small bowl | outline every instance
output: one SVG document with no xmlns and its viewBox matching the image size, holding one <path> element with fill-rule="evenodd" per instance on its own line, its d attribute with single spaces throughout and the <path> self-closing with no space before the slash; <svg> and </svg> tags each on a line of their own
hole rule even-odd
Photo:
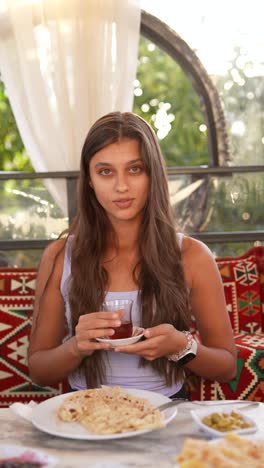
<svg viewBox="0 0 264 468">
<path fill-rule="evenodd" d="M 17 445 L 11 445 L 1 444 L 0 446 L 1 460 L 3 464 L 10 465 L 16 465 L 14 459 L 16 459 L 16 462 L 24 466 L 29 466 L 34 463 L 39 464 L 40 468 L 54 468 L 58 464 L 59 460 L 52 456 L 39 450 L 34 448 Z M 13 464 L 12 460 L 13 458 Z"/>
<path fill-rule="evenodd" d="M 128 338 L 118 339 L 100 338 L 96 338 L 97 342 L 109 343 L 113 347 L 128 345 L 133 344 L 139 341 L 144 335 L 144 328 L 139 327 L 135 326 L 134 328 L 133 326 L 133 334 L 132 336 Z"/>
<path fill-rule="evenodd" d="M 253 433 L 257 431 L 257 425 L 253 419 L 245 415 L 242 411 L 232 408 L 227 409 L 226 407 L 220 405 L 213 409 L 211 408 L 205 408 L 197 410 L 191 410 L 191 414 L 193 419 L 200 429 L 208 435 L 212 437 L 223 437 L 230 433 L 235 433 L 241 435 Z M 206 416 L 212 415 L 214 413 L 221 414 L 225 413 L 226 414 L 231 414 L 233 411 L 240 415 L 244 420 L 246 422 L 250 424 L 250 427 L 238 429 L 234 429 L 226 431 L 221 431 L 213 428 L 204 423 L 202 419 Z"/>
</svg>

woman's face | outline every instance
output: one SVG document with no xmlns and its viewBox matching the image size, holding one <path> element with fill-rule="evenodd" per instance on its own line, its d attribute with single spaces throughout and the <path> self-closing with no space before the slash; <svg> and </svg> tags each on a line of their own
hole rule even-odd
<svg viewBox="0 0 264 468">
<path fill-rule="evenodd" d="M 90 183 L 95 193 L 97 200 L 105 210 L 112 223 L 141 219 L 143 209 L 147 201 L 149 186 L 149 178 L 146 173 L 145 167 L 140 154 L 139 144 L 137 140 L 125 138 L 117 142 L 109 145 L 96 153 L 92 158 L 89 165 L 90 175 Z"/>
</svg>

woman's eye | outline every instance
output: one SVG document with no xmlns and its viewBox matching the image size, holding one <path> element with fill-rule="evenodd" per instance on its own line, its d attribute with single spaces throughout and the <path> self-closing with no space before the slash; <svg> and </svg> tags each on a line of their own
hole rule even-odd
<svg viewBox="0 0 264 468">
<path fill-rule="evenodd" d="M 102 169 L 99 173 L 102 175 L 107 175 L 111 174 L 111 170 L 109 169 Z"/>
<path fill-rule="evenodd" d="M 138 166 L 132 166 L 134 167 L 130 167 L 129 170 L 130 172 L 134 173 L 138 173 L 142 171 L 142 167 Z"/>
</svg>

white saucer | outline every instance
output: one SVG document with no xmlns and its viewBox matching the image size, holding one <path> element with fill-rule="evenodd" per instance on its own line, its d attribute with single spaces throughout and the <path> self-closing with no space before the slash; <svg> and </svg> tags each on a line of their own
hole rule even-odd
<svg viewBox="0 0 264 468">
<path fill-rule="evenodd" d="M 128 338 L 118 339 L 101 338 L 97 338 L 95 339 L 99 342 L 109 343 L 113 347 L 128 345 L 135 343 L 141 339 L 144 335 L 144 328 L 138 327 L 133 327 L 133 333 L 132 337 Z"/>
</svg>

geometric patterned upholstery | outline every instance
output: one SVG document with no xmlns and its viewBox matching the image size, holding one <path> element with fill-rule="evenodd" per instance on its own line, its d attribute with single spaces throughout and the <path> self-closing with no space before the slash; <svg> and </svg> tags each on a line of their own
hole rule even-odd
<svg viewBox="0 0 264 468">
<path fill-rule="evenodd" d="M 251 249 L 240 257 L 224 257 L 216 259 L 223 282 L 227 306 L 234 334 L 237 351 L 237 373 L 236 378 L 227 383 L 206 380 L 192 374 L 187 377 L 186 383 L 192 400 L 241 399 L 264 401 L 264 246 L 258 246 Z M 8 406 L 15 401 L 26 402 L 32 400 L 39 402 L 68 391 L 68 384 L 66 380 L 60 383 L 45 387 L 41 387 L 33 383 L 28 374 L 27 359 L 27 353 L 35 291 L 36 269 L 16 268 L 0 268 L 0 407 Z"/>
<path fill-rule="evenodd" d="M 262 312 L 262 329 L 264 332 L 264 246 L 257 246 L 250 249 L 249 254 L 254 254 L 256 258 L 259 274 L 260 295 L 261 300 Z M 244 254 L 241 258 L 245 256 L 247 254 Z"/>
<path fill-rule="evenodd" d="M 42 387 L 33 383 L 29 376 L 27 362 L 27 355 L 33 308 L 35 291 L 35 285 L 37 273 L 36 269 L 16 268 L 0 268 L 0 407 L 8 406 L 13 402 L 18 401 L 26 403 L 32 400 L 40 402 L 46 399 L 68 391 L 68 384 L 66 381 L 46 387 Z"/>
<path fill-rule="evenodd" d="M 227 383 L 221 383 L 204 379 L 192 374 L 188 376 L 186 384 L 192 400 L 206 400 L 239 399 L 264 401 L 264 245 L 252 248 L 240 257 L 224 257 L 216 259 L 223 283 L 227 308 L 234 333 L 234 337 L 237 350 L 237 376 Z"/>
<path fill-rule="evenodd" d="M 247 258 L 225 261 L 216 261 L 221 275 L 224 288 L 227 308 L 234 333 L 244 332 L 247 333 L 258 333 L 262 331 L 262 314 L 260 296 L 260 288 L 258 268 L 255 255 L 251 255 Z"/>
<path fill-rule="evenodd" d="M 235 336 L 235 342 L 237 350 L 237 374 L 235 378 L 226 383 L 220 383 L 216 381 L 210 381 L 191 374 L 186 381 L 189 388 L 191 400 L 214 400 L 237 399 L 259 401 L 264 401 L 264 334 L 246 334 L 242 333 Z"/>
</svg>

